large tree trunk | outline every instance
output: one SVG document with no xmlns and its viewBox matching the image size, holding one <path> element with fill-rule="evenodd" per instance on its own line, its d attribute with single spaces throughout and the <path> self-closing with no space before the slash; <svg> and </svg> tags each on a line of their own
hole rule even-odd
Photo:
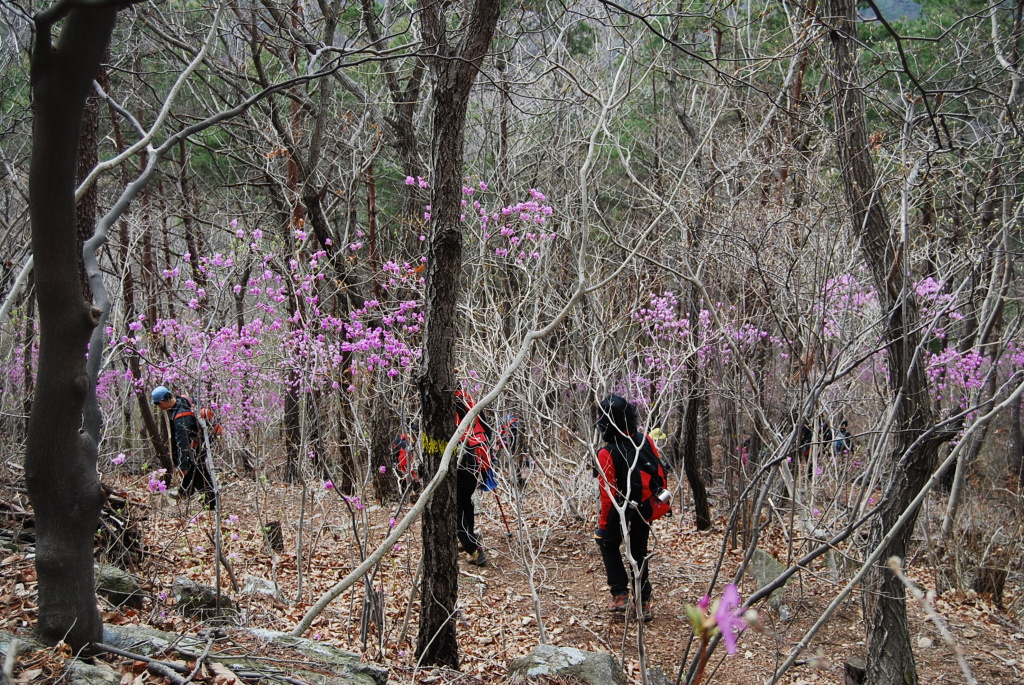
<svg viewBox="0 0 1024 685">
<path fill-rule="evenodd" d="M 437 471 L 443 447 L 451 436 L 454 416 L 456 315 L 461 270 L 462 238 L 460 221 L 464 151 L 464 128 L 469 96 L 478 68 L 490 43 L 500 11 L 498 0 L 476 0 L 463 28 L 463 43 L 454 47 L 448 43 L 442 5 L 427 1 L 420 4 L 424 46 L 434 78 L 431 177 L 431 225 L 428 245 L 422 363 L 418 378 L 423 416 L 423 476 L 430 479 Z M 424 562 L 421 597 L 422 603 L 416 653 L 421 664 L 457 667 L 459 661 L 455 628 L 458 573 L 456 547 L 455 461 L 423 511 L 422 530 Z"/>
<path fill-rule="evenodd" d="M 877 545 L 925 484 L 932 470 L 938 442 L 933 439 L 915 447 L 914 442 L 934 421 L 924 369 L 914 355 L 920 343 L 917 308 L 904 266 L 905 251 L 897 248 L 899 237 L 892 232 L 870 152 L 864 102 L 856 60 L 855 0 L 826 0 L 823 19 L 827 26 L 833 56 L 837 139 L 842 178 L 853 230 L 860 238 L 886 320 L 885 333 L 891 396 L 898 403 L 888 464 L 890 477 L 879 515 L 872 525 L 870 543 Z M 865 577 L 864 590 L 868 645 L 868 684 L 916 684 L 917 677 L 907 620 L 905 591 L 901 581 L 882 564 Z M 912 518 L 893 538 L 881 557 L 884 561 L 894 556 L 905 560 L 914 524 Z"/>
<path fill-rule="evenodd" d="M 101 638 L 102 624 L 94 593 L 93 544 L 102 498 L 96 466 L 97 443 L 82 430 L 85 399 L 93 390 L 86 369 L 85 352 L 98 315 L 84 298 L 80 275 L 74 194 L 79 140 L 85 102 L 115 24 L 116 8 L 69 10 L 58 5 L 36 17 L 36 39 L 31 64 L 34 119 L 29 187 L 30 212 L 40 331 L 39 365 L 26 449 L 26 484 L 36 516 L 39 607 L 37 634 L 50 645 L 63 639 L 76 651 Z M 51 41 L 52 24 L 64 18 L 56 47 Z"/>
</svg>

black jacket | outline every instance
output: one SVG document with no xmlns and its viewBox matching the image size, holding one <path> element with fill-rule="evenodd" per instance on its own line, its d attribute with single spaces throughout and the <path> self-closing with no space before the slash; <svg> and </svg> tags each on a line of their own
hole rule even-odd
<svg viewBox="0 0 1024 685">
<path fill-rule="evenodd" d="M 201 440 L 200 427 L 189 399 L 183 396 L 178 396 L 175 405 L 168 411 L 171 422 L 172 437 L 171 441 L 174 461 L 178 469 L 186 471 L 196 464 L 196 456 Z"/>
</svg>

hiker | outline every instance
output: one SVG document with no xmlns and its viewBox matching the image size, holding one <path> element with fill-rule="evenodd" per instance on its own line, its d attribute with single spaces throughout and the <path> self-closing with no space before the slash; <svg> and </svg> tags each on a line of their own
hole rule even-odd
<svg viewBox="0 0 1024 685">
<path fill-rule="evenodd" d="M 641 617 L 645 622 L 654 619 L 651 604 L 652 586 L 649 579 L 648 546 L 651 522 L 669 510 L 664 472 L 653 439 L 638 430 L 636 408 L 620 396 L 612 394 L 600 402 L 597 425 L 606 443 L 597 453 L 601 509 L 595 539 L 600 549 L 612 598 L 607 608 L 614 613 L 626 612 L 632 581 L 632 565 L 628 575 L 620 550 L 623 534 L 618 506 L 624 508 L 630 555 L 640 570 Z"/>
<path fill-rule="evenodd" d="M 457 535 L 462 550 L 466 552 L 470 564 L 484 567 L 487 563 L 484 551 L 475 532 L 475 507 L 473 501 L 474 492 L 478 489 L 492 490 L 496 484 L 490 462 L 490 449 L 491 429 L 479 414 L 461 439 L 457 469 L 456 492 L 457 526 Z M 469 394 L 460 390 L 455 392 L 456 416 L 455 416 L 457 426 L 474 404 Z"/>
<path fill-rule="evenodd" d="M 178 491 L 187 497 L 197 492 L 204 496 L 206 506 L 211 509 L 216 507 L 218 496 L 208 469 L 206 457 L 207 453 L 200 425 L 190 399 L 184 394 L 176 397 L 166 386 L 157 386 L 151 393 L 152 404 L 165 411 L 170 422 L 170 440 L 172 457 L 177 468 L 181 473 L 181 484 Z"/>
<path fill-rule="evenodd" d="M 814 442 L 814 433 L 810 423 L 805 420 L 799 427 L 799 442 L 794 454 L 795 458 L 790 459 L 793 463 L 793 468 L 797 470 L 806 469 L 806 478 L 809 484 L 813 479 L 813 467 L 811 457 L 811 449 Z M 797 415 L 794 411 L 794 420 Z"/>
<path fill-rule="evenodd" d="M 416 441 L 415 435 L 419 432 L 418 424 L 414 422 L 410 426 L 410 433 L 401 433 L 391 445 L 393 467 L 402 488 L 411 487 L 418 490 L 419 480 L 418 474 L 413 466 L 411 457 L 411 451 Z"/>
<path fill-rule="evenodd" d="M 842 419 L 835 434 L 834 447 L 834 452 L 837 456 L 849 453 L 853 451 L 853 443 L 852 436 L 848 428 L 848 423 L 846 419 Z"/>
</svg>

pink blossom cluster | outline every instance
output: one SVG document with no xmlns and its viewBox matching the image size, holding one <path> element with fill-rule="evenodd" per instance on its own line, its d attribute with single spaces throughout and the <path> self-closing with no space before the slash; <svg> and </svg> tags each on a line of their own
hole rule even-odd
<svg viewBox="0 0 1024 685">
<path fill-rule="evenodd" d="M 506 206 L 495 212 L 491 212 L 478 200 L 471 199 L 476 191 L 473 187 L 464 185 L 462 207 L 471 207 L 479 221 L 480 236 L 485 243 L 493 241 L 497 243 L 491 252 L 494 256 L 511 260 L 518 264 L 523 264 L 531 260 L 540 260 L 543 254 L 543 245 L 557 239 L 557 232 L 548 226 L 548 220 L 555 213 L 543 193 L 535 189 L 528 190 L 530 199 Z M 479 183 L 480 190 L 486 189 L 486 184 Z M 463 214 L 464 222 L 467 215 Z"/>
<path fill-rule="evenodd" d="M 867 266 L 862 264 L 855 273 L 846 273 L 826 280 L 821 299 L 815 306 L 814 310 L 822 317 L 822 333 L 825 338 L 836 339 L 850 333 L 859 333 L 864 321 L 868 320 L 871 312 L 877 309 L 878 301 L 877 292 L 871 284 L 867 272 Z"/>
<path fill-rule="evenodd" d="M 951 346 L 944 349 L 937 353 L 927 353 L 927 364 L 926 371 L 933 391 L 939 400 L 944 398 L 955 402 L 962 408 L 966 408 L 969 403 L 970 392 L 983 386 L 990 362 L 976 348 L 962 352 Z"/>
<path fill-rule="evenodd" d="M 942 324 L 943 320 L 958 321 L 964 317 L 961 313 L 952 308 L 954 297 L 951 293 L 946 292 L 945 284 L 930 277 L 928 277 L 914 284 L 914 288 L 917 298 L 921 317 L 924 323 L 932 326 L 930 333 L 941 340 L 946 338 L 947 332 Z M 933 324 L 932 321 L 938 317 L 938 323 Z"/>
</svg>

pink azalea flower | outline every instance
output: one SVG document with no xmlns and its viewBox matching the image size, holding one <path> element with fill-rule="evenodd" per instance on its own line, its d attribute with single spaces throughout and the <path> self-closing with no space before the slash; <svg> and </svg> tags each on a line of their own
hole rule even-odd
<svg viewBox="0 0 1024 685">
<path fill-rule="evenodd" d="M 738 635 L 746 626 L 741 611 L 741 605 L 739 593 L 736 585 L 730 584 L 725 586 L 722 599 L 719 604 L 714 616 L 719 629 L 726 644 L 726 650 L 728 654 L 735 654 L 737 650 L 737 641 Z"/>
</svg>

